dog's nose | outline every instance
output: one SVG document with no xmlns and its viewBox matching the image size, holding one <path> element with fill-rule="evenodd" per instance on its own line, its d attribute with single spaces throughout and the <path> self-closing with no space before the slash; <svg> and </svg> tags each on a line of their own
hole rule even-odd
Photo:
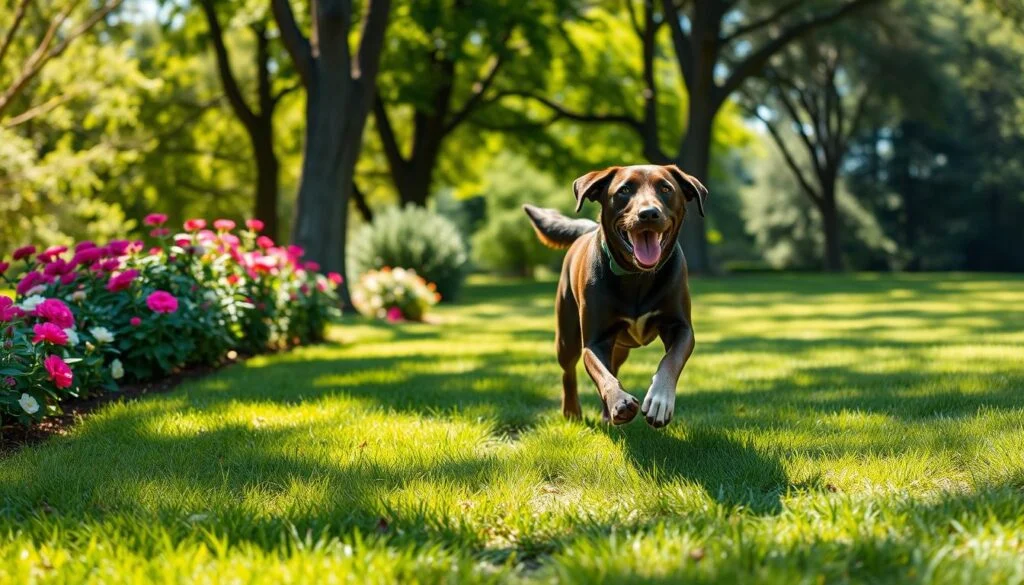
<svg viewBox="0 0 1024 585">
<path fill-rule="evenodd" d="M 652 221 L 660 219 L 661 215 L 657 207 L 645 207 L 639 211 L 639 219 L 643 221 Z"/>
</svg>

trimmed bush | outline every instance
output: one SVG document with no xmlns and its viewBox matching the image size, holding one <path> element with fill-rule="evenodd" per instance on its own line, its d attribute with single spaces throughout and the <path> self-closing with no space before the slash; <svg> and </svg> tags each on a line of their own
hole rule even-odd
<svg viewBox="0 0 1024 585">
<path fill-rule="evenodd" d="M 441 300 L 434 283 L 428 283 L 413 270 L 399 267 L 393 269 L 385 268 L 380 271 L 370 271 L 362 275 L 353 288 L 352 299 L 357 310 L 364 315 L 388 320 L 393 322 L 403 320 L 422 321 L 428 309 Z"/>
<path fill-rule="evenodd" d="M 455 300 L 465 276 L 467 257 L 466 247 L 456 226 L 445 218 L 424 208 L 410 205 L 404 208 L 392 208 L 377 214 L 372 223 L 361 228 L 350 241 L 348 263 L 352 275 L 358 277 L 367 272 L 388 267 L 402 267 L 413 270 L 426 280 L 435 284 L 443 301 Z"/>
<path fill-rule="evenodd" d="M 234 221 L 218 220 L 210 232 L 202 220 L 186 221 L 185 232 L 173 236 L 163 225 L 167 216 L 153 214 L 146 217 L 153 243 L 113 241 L 103 246 L 83 241 L 70 250 L 61 246 L 38 253 L 32 245 L 16 250 L 12 261 L 24 267 L 17 283 L 6 276 L 11 263 L 0 261 L 0 280 L 16 286 L 16 299 L 0 297 L 0 418 L 29 423 L 59 412 L 59 401 L 97 391 L 116 391 L 120 382 L 152 380 L 187 365 L 218 363 L 232 350 L 254 353 L 321 339 L 328 320 L 336 314 L 338 275 L 319 276 L 316 263 L 302 263 L 300 247 L 278 247 L 268 238 L 257 235 L 262 223 L 252 220 L 236 235 Z"/>
</svg>

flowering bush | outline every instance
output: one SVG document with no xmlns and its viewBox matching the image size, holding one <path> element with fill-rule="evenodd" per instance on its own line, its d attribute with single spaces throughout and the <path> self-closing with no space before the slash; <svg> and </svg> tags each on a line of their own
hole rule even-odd
<svg viewBox="0 0 1024 585">
<path fill-rule="evenodd" d="M 246 221 L 246 228 L 236 233 L 234 221 L 213 221 L 214 231 L 207 230 L 205 220 L 188 220 L 184 232 L 172 235 L 163 213 L 145 217 L 152 242 L 112 241 L 103 246 L 82 241 L 73 248 L 55 247 L 40 252 L 31 245 L 14 251 L 11 262 L 0 260 L 0 281 L 15 286 L 16 299 L 0 296 L 0 418 L 28 423 L 58 412 L 61 399 L 99 390 L 114 391 L 122 380 L 137 381 L 155 378 L 187 365 L 217 363 L 231 350 L 253 353 L 321 339 L 327 322 L 337 311 L 336 287 L 341 281 L 337 274 L 321 275 L 315 263 L 303 262 L 301 248 L 280 246 L 259 233 L 263 224 L 257 220 Z M 14 280 L 12 262 L 24 269 Z"/>
<path fill-rule="evenodd" d="M 441 297 L 433 283 L 428 283 L 412 269 L 383 267 L 380 271 L 370 271 L 363 274 L 352 291 L 352 301 L 358 311 L 365 315 L 389 320 L 393 322 L 403 320 L 422 321 L 427 310 L 438 302 Z"/>
</svg>

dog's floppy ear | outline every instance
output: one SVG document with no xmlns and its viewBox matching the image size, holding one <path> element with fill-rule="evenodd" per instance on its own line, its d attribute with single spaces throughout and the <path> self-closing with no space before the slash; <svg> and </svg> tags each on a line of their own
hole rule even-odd
<svg viewBox="0 0 1024 585">
<path fill-rule="evenodd" d="M 598 201 L 600 196 L 601 192 L 607 188 L 608 183 L 621 167 L 610 167 L 603 170 L 590 172 L 576 179 L 573 184 L 573 189 L 577 204 L 575 210 L 577 213 L 581 210 L 584 200 Z"/>
<path fill-rule="evenodd" d="M 675 165 L 666 165 L 665 167 L 675 178 L 684 192 L 684 196 L 688 202 L 696 199 L 700 215 L 704 218 L 705 214 L 704 204 L 708 195 L 708 191 L 704 185 L 696 178 L 684 172 Z"/>
</svg>

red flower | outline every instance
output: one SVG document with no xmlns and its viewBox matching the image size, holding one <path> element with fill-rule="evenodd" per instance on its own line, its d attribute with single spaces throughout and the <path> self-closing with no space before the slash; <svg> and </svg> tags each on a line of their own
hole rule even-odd
<svg viewBox="0 0 1024 585">
<path fill-rule="evenodd" d="M 73 327 L 75 323 L 73 314 L 67 305 L 62 301 L 58 299 L 46 299 L 35 308 L 34 315 L 45 321 L 57 325 L 60 329 L 65 329 Z"/>
<path fill-rule="evenodd" d="M 44 360 L 44 366 L 49 374 L 51 380 L 58 389 L 64 389 L 70 387 L 73 382 L 73 374 L 69 366 L 59 356 L 51 355 Z"/>
<path fill-rule="evenodd" d="M 304 269 L 311 272 L 318 272 L 320 269 L 320 264 L 314 261 L 309 261 L 304 264 Z"/>
<path fill-rule="evenodd" d="M 336 286 L 341 284 L 343 281 L 343 277 L 339 273 L 335 272 L 330 272 L 327 276 L 330 281 Z"/>
<path fill-rule="evenodd" d="M 0 262 L 0 275 L 4 274 L 8 269 L 10 265 L 8 262 Z"/>
<path fill-rule="evenodd" d="M 144 225 L 151 226 L 158 226 L 162 225 L 167 222 L 168 217 L 166 214 L 156 213 L 147 215 L 144 219 Z"/>
<path fill-rule="evenodd" d="M 229 284 L 233 286 L 236 285 L 239 280 L 239 276 L 235 274 L 231 274 L 226 279 L 228 283 Z"/>
<path fill-rule="evenodd" d="M 43 342 L 51 343 L 55 345 L 65 346 L 68 341 L 68 336 L 61 327 L 53 323 L 42 323 L 34 325 L 33 330 L 35 335 L 31 342 L 37 344 Z"/>
<path fill-rule="evenodd" d="M 184 222 L 184 229 L 188 232 L 195 232 L 203 229 L 206 227 L 207 223 L 204 219 L 190 219 Z"/>
<path fill-rule="evenodd" d="M 137 317 L 132 317 L 130 320 L 130 324 L 134 327 L 139 327 L 142 323 L 142 322 L 141 318 Z"/>
<path fill-rule="evenodd" d="M 272 239 L 266 236 L 259 236 L 256 241 L 257 246 L 263 249 L 268 249 L 274 247 L 275 243 Z"/>
<path fill-rule="evenodd" d="M 261 232 L 265 226 L 264 222 L 258 219 L 250 219 L 245 222 L 247 227 L 251 230 L 255 232 Z"/>
<path fill-rule="evenodd" d="M 234 221 L 227 219 L 219 219 L 214 221 L 213 226 L 219 231 L 230 231 L 235 229 L 236 225 Z"/>
<path fill-rule="evenodd" d="M 126 290 L 139 275 L 139 271 L 134 269 L 129 269 L 114 276 L 109 280 L 106 287 L 108 291 L 115 292 Z"/>
<path fill-rule="evenodd" d="M 172 295 L 166 291 L 158 290 L 152 293 L 147 297 L 146 302 L 147 306 L 154 312 L 164 314 L 177 312 L 178 306 L 178 300 Z"/>
<path fill-rule="evenodd" d="M 29 245 L 16 249 L 13 253 L 13 259 L 17 261 L 28 257 L 35 253 L 37 249 L 35 246 Z"/>
</svg>

